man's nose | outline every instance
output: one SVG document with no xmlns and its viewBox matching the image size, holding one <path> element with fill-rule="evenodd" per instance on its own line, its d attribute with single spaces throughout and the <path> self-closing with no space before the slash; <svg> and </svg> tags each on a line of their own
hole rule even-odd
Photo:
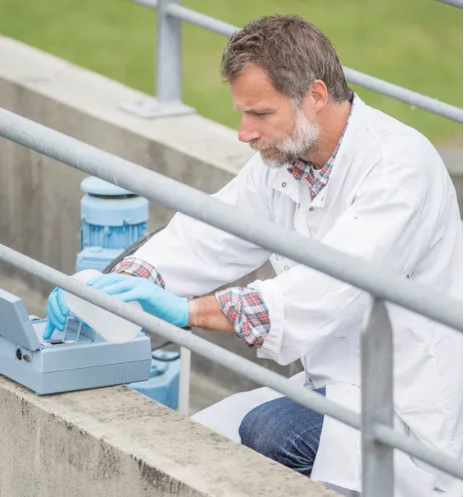
<svg viewBox="0 0 464 497">
<path fill-rule="evenodd" d="M 247 116 L 243 116 L 238 133 L 238 137 L 240 141 L 247 143 L 256 140 L 260 138 L 260 133 L 252 124 L 247 118 Z"/>
</svg>

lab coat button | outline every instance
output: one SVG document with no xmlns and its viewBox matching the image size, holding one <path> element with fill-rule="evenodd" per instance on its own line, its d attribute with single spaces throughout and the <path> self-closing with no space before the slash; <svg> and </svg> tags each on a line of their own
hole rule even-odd
<svg viewBox="0 0 464 497">
<path fill-rule="evenodd" d="M 284 268 L 284 270 L 287 270 L 285 271 L 289 270 L 289 266 L 285 265 Z"/>
<path fill-rule="evenodd" d="M 282 185 L 283 188 L 285 188 L 287 184 L 286 182 L 283 182 Z"/>
<path fill-rule="evenodd" d="M 316 209 L 314 207 L 310 207 L 309 210 L 311 212 L 312 212 Z"/>
</svg>

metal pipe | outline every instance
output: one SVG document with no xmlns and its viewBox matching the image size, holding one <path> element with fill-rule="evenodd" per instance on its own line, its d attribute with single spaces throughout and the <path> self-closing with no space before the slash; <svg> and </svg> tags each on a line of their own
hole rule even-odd
<svg viewBox="0 0 464 497">
<path fill-rule="evenodd" d="M 416 107 L 458 122 L 463 122 L 463 110 L 459 108 L 432 98 L 401 87 L 355 70 L 343 67 L 347 81 L 378 93 L 384 94 L 390 97 L 410 105 Z"/>
<path fill-rule="evenodd" d="M 131 0 L 132 2 L 151 9 L 153 10 L 157 10 L 158 8 L 158 0 Z"/>
<path fill-rule="evenodd" d="M 393 402 L 393 335 L 390 320 L 384 302 L 375 298 L 368 313 L 368 318 L 361 335 L 361 397 L 362 401 L 361 418 L 362 442 L 362 485 L 363 497 L 390 497 L 394 495 L 394 482 L 393 447 L 376 442 L 374 428 L 378 425 L 387 426 L 393 429 L 393 417 L 394 413 Z"/>
<path fill-rule="evenodd" d="M 449 474 L 461 479 L 463 478 L 463 461 L 453 458 L 447 455 L 445 460 L 440 456 L 438 451 L 428 448 L 424 451 L 424 444 L 410 437 L 405 436 L 401 433 L 383 425 L 378 425 L 374 427 L 374 436 L 376 441 L 402 451 Z"/>
<path fill-rule="evenodd" d="M 188 348 L 182 347 L 180 349 L 180 367 L 179 378 L 178 401 L 178 411 L 186 416 L 190 415 L 189 414 L 190 404 L 190 388 L 191 366 L 191 352 Z"/>
<path fill-rule="evenodd" d="M 10 140 L 92 175 L 97 176 L 121 187 L 251 242 L 367 291 L 379 298 L 392 302 L 456 329 L 462 332 L 463 316 L 462 302 L 418 283 L 387 272 L 382 268 L 365 262 L 361 259 L 347 254 L 266 220 L 254 219 L 248 212 L 226 204 L 193 188 L 91 146 L 6 110 L 0 108 L 0 135 Z"/>
<path fill-rule="evenodd" d="M 461 0 L 437 0 L 440 1 L 442 3 L 448 4 L 448 5 L 452 6 L 463 9 L 463 1 Z"/>
<path fill-rule="evenodd" d="M 120 301 L 116 297 L 110 296 L 89 287 L 66 275 L 10 248 L 0 244 L 0 259 L 17 268 L 23 270 L 71 293 L 101 307 L 146 329 L 151 330 L 162 337 L 183 346 L 204 357 L 220 364 L 228 369 L 257 383 L 273 389 L 306 407 L 322 414 L 330 416 L 356 429 L 360 429 L 360 415 L 340 405 L 309 389 L 289 383 L 288 379 L 208 341 L 185 331 Z M 420 443 L 405 436 L 400 441 L 402 451 L 409 454 L 413 449 L 415 457 L 426 462 L 435 461 L 432 465 L 462 479 L 462 462 L 456 461 L 443 452 L 431 449 Z M 388 437 L 389 443 L 396 438 L 397 432 L 386 426 L 381 426 L 381 431 L 375 430 L 383 437 Z"/>
<path fill-rule="evenodd" d="M 178 19 L 203 28 L 205 29 L 227 37 L 230 37 L 233 33 L 239 29 L 238 27 L 211 17 L 201 13 L 179 5 L 171 4 L 168 9 L 168 14 Z"/>
<path fill-rule="evenodd" d="M 182 78 L 181 57 L 182 53 L 181 38 L 181 22 L 168 14 L 168 9 L 172 2 L 178 2 L 181 0 L 158 0 L 157 31 L 157 42 L 156 47 L 157 53 L 156 68 L 156 80 L 157 84 L 156 95 L 157 101 L 162 104 L 182 101 Z"/>
<path fill-rule="evenodd" d="M 348 82 L 352 83 L 416 107 L 458 122 L 463 122 L 463 110 L 459 108 L 413 91 L 346 67 L 343 68 Z M 232 33 L 240 28 L 179 5 L 172 4 L 167 7 L 167 12 L 171 16 L 225 36 L 229 37 Z M 156 10 L 159 4 L 159 0 L 131 0 L 137 3 Z M 462 5 L 462 0 L 440 0 L 446 3 Z"/>
</svg>

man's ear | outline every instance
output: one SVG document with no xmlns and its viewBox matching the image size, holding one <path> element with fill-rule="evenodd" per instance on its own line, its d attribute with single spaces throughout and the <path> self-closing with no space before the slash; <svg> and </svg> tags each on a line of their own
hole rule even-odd
<svg viewBox="0 0 464 497">
<path fill-rule="evenodd" d="M 305 110 L 309 112 L 309 115 L 317 113 L 327 104 L 329 96 L 326 84 L 321 80 L 315 80 L 309 88 L 303 98 L 302 104 Z"/>
</svg>

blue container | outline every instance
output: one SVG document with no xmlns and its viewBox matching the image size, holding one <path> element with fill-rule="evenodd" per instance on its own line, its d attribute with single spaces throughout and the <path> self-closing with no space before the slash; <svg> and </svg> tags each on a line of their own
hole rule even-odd
<svg viewBox="0 0 464 497">
<path fill-rule="evenodd" d="M 150 372 L 150 378 L 145 381 L 128 384 L 129 387 L 173 409 L 177 409 L 178 405 L 179 376 L 180 372 L 180 362 L 179 353 L 166 351 L 157 350 L 152 353 L 152 364 Z"/>
<path fill-rule="evenodd" d="M 77 271 L 91 268 L 101 271 L 124 250 L 146 233 L 149 214 L 147 199 L 137 196 L 126 190 L 95 177 L 88 177 L 81 184 L 81 189 L 86 193 L 81 201 L 81 252 L 77 255 L 76 266 Z"/>
</svg>

